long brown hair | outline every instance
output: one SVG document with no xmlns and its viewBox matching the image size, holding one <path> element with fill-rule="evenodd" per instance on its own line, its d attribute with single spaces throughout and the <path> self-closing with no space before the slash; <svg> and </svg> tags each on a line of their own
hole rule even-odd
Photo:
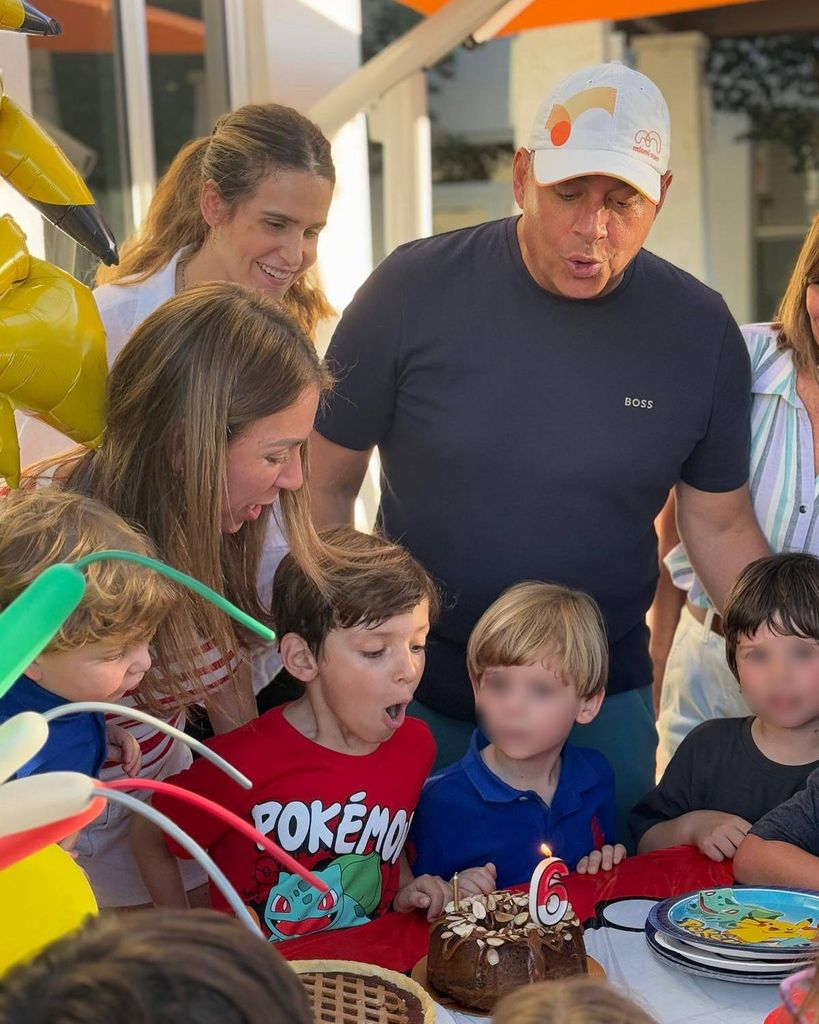
<svg viewBox="0 0 819 1024">
<path fill-rule="evenodd" d="M 200 211 L 200 194 L 203 183 L 212 179 L 224 201 L 231 207 L 250 197 L 263 179 L 278 170 L 309 172 L 334 184 L 335 172 L 329 142 L 315 124 L 290 107 L 273 104 L 244 106 L 218 120 L 211 135 L 191 141 L 179 152 L 157 186 L 146 217 L 138 232 L 122 245 L 119 266 L 98 268 L 95 283 L 137 283 L 164 267 L 179 249 L 190 245 L 197 252 L 205 242 L 209 228 Z M 319 321 L 334 312 L 310 273 L 298 278 L 280 302 L 311 338 Z"/>
<path fill-rule="evenodd" d="M 115 362 L 108 379 L 108 430 L 98 451 L 84 453 L 65 475 L 64 486 L 101 500 L 152 538 L 169 564 L 201 580 L 268 625 L 271 614 L 257 596 L 256 580 L 271 508 L 233 534 L 222 534 L 220 527 L 228 443 L 256 421 L 292 406 L 310 387 L 325 391 L 331 379 L 308 339 L 274 301 L 236 284 L 211 283 L 195 286 L 165 302 L 138 327 Z M 191 651 L 203 638 L 212 641 L 225 656 L 240 642 L 253 643 L 253 636 L 232 625 L 222 612 L 189 592 L 159 629 L 156 641 L 160 665 Z M 283 528 L 295 558 L 320 585 L 323 578 L 319 541 L 310 520 L 305 488 L 280 491 Z M 159 695 L 175 696 L 181 706 L 202 695 L 194 679 L 159 679 L 146 676 L 138 693 L 144 704 L 155 709 Z M 300 453 L 306 478 L 306 444 Z"/>
<path fill-rule="evenodd" d="M 0 1023 L 5 1024 L 109 1024 L 114 1021 L 141 1024 L 311 1024 L 313 1018 L 304 986 L 273 946 L 227 915 L 208 910 L 147 910 L 130 914 L 93 917 L 81 929 L 54 942 L 31 961 L 12 968 L 0 981 Z"/>
<path fill-rule="evenodd" d="M 819 376 L 816 369 L 819 362 L 819 346 L 814 338 L 806 305 L 807 286 L 812 283 L 819 283 L 819 215 L 817 213 L 807 233 L 777 313 L 774 326 L 779 329 L 779 346 L 792 351 L 794 362 L 798 369 L 810 369 L 813 376 Z"/>
</svg>

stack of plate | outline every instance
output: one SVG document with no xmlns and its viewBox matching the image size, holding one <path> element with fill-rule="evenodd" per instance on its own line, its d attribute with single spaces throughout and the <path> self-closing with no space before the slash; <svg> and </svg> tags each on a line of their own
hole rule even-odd
<svg viewBox="0 0 819 1024">
<path fill-rule="evenodd" d="M 775 984 L 819 955 L 819 892 L 778 887 L 734 887 L 697 891 L 657 903 L 649 913 L 646 925 L 646 939 L 653 954 L 663 962 L 698 976 L 749 984 Z"/>
</svg>

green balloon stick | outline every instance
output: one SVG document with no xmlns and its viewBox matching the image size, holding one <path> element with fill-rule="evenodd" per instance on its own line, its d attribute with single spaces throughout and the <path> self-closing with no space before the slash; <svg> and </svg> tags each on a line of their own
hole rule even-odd
<svg viewBox="0 0 819 1024">
<path fill-rule="evenodd" d="M 80 603 L 85 590 L 86 581 L 81 569 L 95 562 L 114 559 L 133 562 L 153 570 L 192 590 L 236 620 L 268 641 L 276 640 L 275 633 L 203 583 L 161 562 L 130 551 L 112 550 L 92 553 L 78 560 L 75 564 L 61 563 L 44 570 L 0 615 L 0 649 L 3 653 L 0 669 L 0 697 L 4 695 L 34 658 L 45 648 L 64 622 Z"/>
<path fill-rule="evenodd" d="M 0 673 L 0 696 L 4 695 L 26 668 L 56 634 L 62 624 L 81 602 L 86 583 L 84 575 L 72 565 L 61 563 L 45 569 L 0 615 L 0 650 L 2 654 Z"/>
<path fill-rule="evenodd" d="M 160 561 L 127 550 L 108 550 L 87 555 L 77 561 L 76 568 L 82 568 L 94 562 L 113 559 L 133 562 L 152 569 L 195 592 L 236 620 L 265 639 L 271 641 L 276 639 L 275 633 L 257 620 L 243 611 L 212 589 L 200 581 L 171 567 Z"/>
</svg>

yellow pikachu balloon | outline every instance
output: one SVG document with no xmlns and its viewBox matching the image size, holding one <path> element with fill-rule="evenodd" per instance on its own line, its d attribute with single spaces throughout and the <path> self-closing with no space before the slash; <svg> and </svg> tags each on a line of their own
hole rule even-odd
<svg viewBox="0 0 819 1024">
<path fill-rule="evenodd" d="M 94 447 L 100 442 L 104 427 L 105 397 L 107 367 L 104 329 L 90 290 L 61 269 L 28 255 L 24 234 L 9 216 L 0 217 L 0 473 L 11 487 L 19 486 L 20 461 L 14 413 L 15 407 L 34 415 L 78 443 Z"/>
<path fill-rule="evenodd" d="M 0 175 L 48 219 L 108 265 L 118 263 L 116 242 L 84 181 L 63 152 L 34 119 L 3 93 L 3 85 L 0 77 Z"/>
<path fill-rule="evenodd" d="M 52 845 L 0 871 L 0 975 L 17 963 L 33 956 L 50 943 L 79 927 L 88 917 L 97 913 L 97 905 L 87 878 L 68 853 L 58 846 Z"/>
<path fill-rule="evenodd" d="M 44 14 L 25 0 L 0 0 L 0 29 L 10 31 L 45 36 L 53 36 L 61 34 L 61 28 L 55 20 Z"/>
</svg>

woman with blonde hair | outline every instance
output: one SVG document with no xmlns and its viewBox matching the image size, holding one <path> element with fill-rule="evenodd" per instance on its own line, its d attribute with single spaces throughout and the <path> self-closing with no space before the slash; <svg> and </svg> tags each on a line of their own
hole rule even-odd
<svg viewBox="0 0 819 1024">
<path fill-rule="evenodd" d="M 277 299 L 311 337 L 319 320 L 331 312 L 324 295 L 307 273 L 316 261 L 318 237 L 326 221 L 336 179 L 330 144 L 318 127 L 294 109 L 276 104 L 246 105 L 218 120 L 210 136 L 197 139 L 183 147 L 159 183 L 141 229 L 122 246 L 119 266 L 98 269 L 95 294 L 109 337 L 109 359 L 117 337 L 121 346 L 146 313 L 145 298 L 154 290 L 160 302 L 196 283 L 225 280 L 245 285 Z"/>
<path fill-rule="evenodd" d="M 819 471 L 819 214 L 808 231 L 773 323 L 744 325 L 742 331 L 750 355 L 752 370 L 751 459 L 749 482 L 757 520 L 773 551 L 805 552 L 819 556 L 819 490 L 815 487 Z M 663 770 L 685 736 L 696 726 L 711 719 L 746 717 L 750 713 L 726 661 L 721 619 L 692 570 L 688 556 L 675 530 L 673 494 L 659 520 L 660 550 L 670 551 L 665 562 L 668 570 L 652 609 L 656 676 L 664 672 L 658 722 L 659 737 L 658 768 Z"/>
<path fill-rule="evenodd" d="M 137 328 L 110 372 L 108 387 L 108 428 L 98 451 L 74 453 L 57 470 L 61 485 L 102 502 L 151 538 L 167 562 L 199 579 L 266 624 L 270 624 L 269 605 L 258 596 L 258 577 L 270 521 L 279 514 L 293 554 L 306 573 L 322 585 L 318 541 L 308 514 L 305 488 L 306 445 L 321 394 L 330 380 L 309 339 L 275 302 L 237 284 L 196 285 L 166 302 Z M 254 638 L 206 602 L 187 590 L 160 626 L 155 638 L 157 664 L 167 668 L 161 675 L 148 673 L 134 693 L 122 699 L 125 709 L 116 723 L 129 730 L 141 744 L 143 777 L 161 779 L 190 764 L 188 748 L 128 716 L 127 706 L 143 706 L 181 728 L 188 706 L 204 702 L 216 732 L 228 731 L 256 716 L 246 663 Z M 82 833 L 78 860 L 88 874 L 100 905 L 131 906 L 150 902 L 129 855 L 127 817 L 114 808 Z M 186 880 L 190 889 L 204 880 L 195 865 Z"/>
<path fill-rule="evenodd" d="M 106 331 L 108 360 L 111 365 L 136 327 L 163 302 L 195 284 L 211 281 L 228 281 L 244 285 L 278 300 L 311 338 L 319 321 L 333 311 L 309 272 L 316 262 L 318 237 L 326 222 L 336 180 L 330 145 L 318 127 L 294 109 L 276 104 L 247 105 L 220 118 L 209 135 L 190 142 L 179 152 L 155 190 L 145 221 L 135 235 L 122 245 L 119 266 L 98 269 L 94 296 Z M 23 466 L 69 447 L 67 440 L 56 431 L 28 417 L 19 428 Z"/>
</svg>

